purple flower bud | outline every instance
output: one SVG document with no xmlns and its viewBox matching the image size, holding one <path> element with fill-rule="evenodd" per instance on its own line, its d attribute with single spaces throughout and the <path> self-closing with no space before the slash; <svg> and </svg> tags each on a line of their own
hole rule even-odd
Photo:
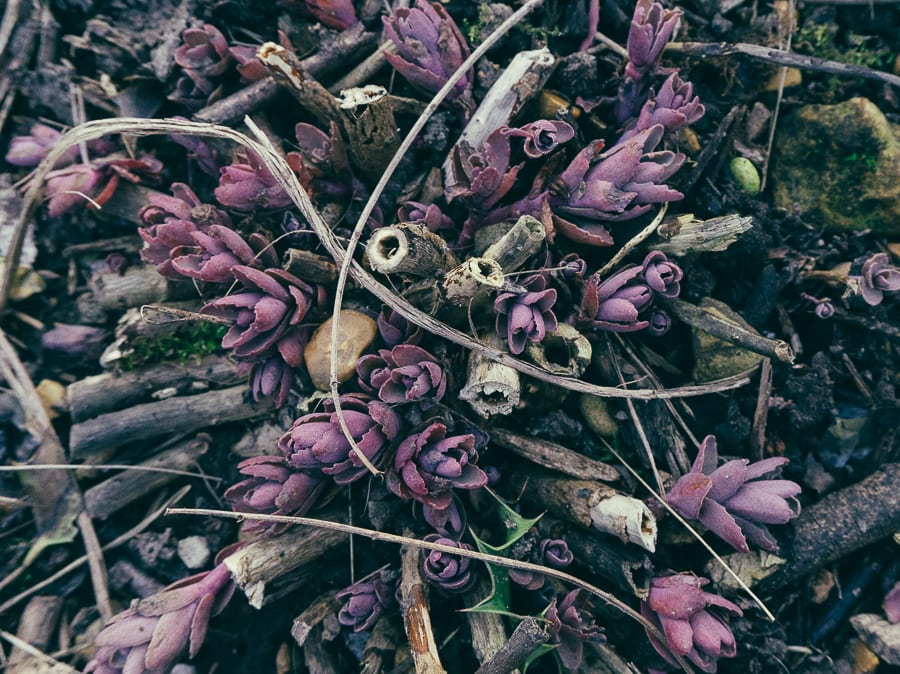
<svg viewBox="0 0 900 674">
<path fill-rule="evenodd" d="M 86 667 L 85 673 L 116 674 L 120 672 L 168 672 L 185 652 L 193 659 L 205 640 L 209 619 L 223 610 L 235 590 L 229 570 L 221 563 L 212 570 L 177 582 L 158 593 L 133 603 L 131 607 L 115 616 L 94 639 L 98 649 L 94 658 Z"/>
<path fill-rule="evenodd" d="M 477 457 L 474 434 L 447 436 L 447 426 L 440 422 L 433 422 L 421 432 L 411 435 L 400 442 L 391 469 L 388 473 L 386 483 L 390 490 L 402 498 L 411 498 L 438 509 L 450 508 L 452 488 L 475 489 L 486 485 L 487 477 L 475 464 Z"/>
<path fill-rule="evenodd" d="M 690 125 L 701 119 L 705 112 L 705 108 L 700 102 L 699 97 L 693 96 L 693 88 L 691 82 L 684 82 L 677 73 L 672 73 L 663 84 L 658 94 L 652 94 L 643 106 L 633 127 L 626 131 L 617 142 L 620 143 L 657 124 L 662 125 L 668 133 Z"/>
<path fill-rule="evenodd" d="M 447 378 L 444 369 L 436 358 L 419 346 L 401 343 L 390 350 L 380 349 L 377 355 L 371 354 L 362 356 L 357 362 L 356 368 L 361 386 L 369 392 L 375 392 L 382 401 L 389 403 L 396 403 L 429 399 L 436 401 L 444 396 L 447 386 Z"/>
<path fill-rule="evenodd" d="M 423 333 L 420 327 L 410 322 L 403 316 L 385 304 L 377 318 L 377 324 L 380 336 L 388 347 L 393 347 L 401 343 L 416 344 L 420 341 Z"/>
<path fill-rule="evenodd" d="M 452 494 L 449 506 L 442 509 L 437 509 L 426 503 L 421 504 L 424 519 L 443 537 L 460 540 L 466 530 L 467 524 L 467 516 L 465 508 L 457 495 Z"/>
<path fill-rule="evenodd" d="M 107 332 L 103 329 L 91 326 L 64 324 L 56 324 L 54 328 L 44 333 L 41 337 L 41 345 L 45 350 L 57 351 L 71 355 L 76 355 L 92 351 L 105 339 Z"/>
<path fill-rule="evenodd" d="M 36 123 L 30 128 L 30 135 L 20 136 L 14 136 L 11 140 L 5 159 L 8 163 L 22 167 L 30 167 L 37 166 L 50 151 L 56 143 L 62 134 L 57 130 L 44 124 Z M 55 166 L 60 167 L 69 164 L 78 158 L 79 150 L 77 146 L 73 146 L 58 160 Z"/>
<path fill-rule="evenodd" d="M 559 539 L 543 539 L 540 543 L 539 550 L 544 563 L 549 566 L 556 568 L 564 568 L 570 565 L 574 560 L 574 556 L 565 540 Z"/>
<path fill-rule="evenodd" d="M 312 16 L 325 25 L 338 30 L 344 30 L 357 23 L 358 21 L 353 4 L 351 0 L 304 0 L 307 9 Z"/>
<path fill-rule="evenodd" d="M 585 285 L 577 319 L 578 323 L 600 330 L 619 332 L 633 332 L 649 327 L 649 321 L 640 319 L 639 315 L 642 310 L 649 306 L 653 298 L 653 290 L 644 282 L 642 267 L 632 266 L 617 272 L 602 282 L 596 274 L 591 277 Z"/>
<path fill-rule="evenodd" d="M 214 300 L 201 308 L 201 313 L 221 317 L 234 323 L 222 339 L 222 348 L 232 349 L 238 359 L 248 360 L 266 357 L 275 349 L 293 367 L 299 366 L 302 361 L 302 344 L 294 330 L 301 323 L 312 308 L 324 300 L 324 293 L 321 288 L 310 285 L 281 269 L 269 269 L 262 271 L 238 264 L 231 269 L 234 277 L 243 284 L 243 291 Z"/>
<path fill-rule="evenodd" d="M 547 333 L 557 329 L 557 319 L 552 309 L 557 299 L 556 289 L 546 289 L 546 278 L 539 273 L 525 280 L 521 288 L 522 292 L 501 292 L 494 301 L 494 309 L 497 314 L 495 327 L 498 334 L 507 339 L 510 352 L 517 355 L 523 352 L 528 341 L 537 343 L 543 340 Z"/>
<path fill-rule="evenodd" d="M 452 173 L 459 182 L 447 186 L 445 193 L 448 200 L 460 197 L 469 197 L 476 209 L 488 211 L 504 197 L 514 185 L 522 164 L 510 168 L 511 149 L 509 136 L 501 128 L 492 132 L 477 151 L 466 140 L 456 144 L 451 153 L 451 160 L 454 166 Z"/>
<path fill-rule="evenodd" d="M 715 436 L 709 435 L 703 441 L 691 470 L 680 478 L 667 495 L 667 501 L 679 514 L 688 519 L 698 520 L 714 533 L 740 552 L 749 551 L 747 539 L 766 550 L 777 551 L 778 545 L 767 528 L 766 524 L 783 524 L 800 514 L 800 504 L 796 497 L 801 491 L 801 487 L 793 481 L 776 479 L 761 479 L 788 462 L 787 458 L 777 457 L 751 463 L 747 459 L 731 460 L 716 469 L 718 458 Z"/>
<path fill-rule="evenodd" d="M 465 592 L 470 586 L 474 579 L 470 567 L 470 559 L 445 552 L 437 551 L 424 551 L 423 568 L 424 575 L 430 582 L 448 592 L 455 593 Z M 436 534 L 429 534 L 423 539 L 426 541 L 471 551 L 471 546 Z"/>
<path fill-rule="evenodd" d="M 385 58 L 410 83 L 428 93 L 435 94 L 471 53 L 463 35 L 441 4 L 417 0 L 415 6 L 409 9 L 401 8 L 389 17 L 382 17 L 385 36 L 391 39 L 398 53 L 384 52 Z M 471 71 L 458 80 L 448 98 L 453 99 L 468 98 L 475 72 Z"/>
<path fill-rule="evenodd" d="M 76 206 L 88 203 L 88 199 L 94 193 L 102 178 L 101 170 L 91 164 L 77 164 L 64 168 L 54 170 L 47 174 L 45 193 L 49 198 L 48 207 L 48 216 L 53 217 L 58 217 Z"/>
<path fill-rule="evenodd" d="M 683 276 L 681 268 L 672 261 L 668 260 L 665 254 L 659 251 L 651 251 L 645 258 L 642 265 L 644 280 L 653 292 L 667 298 L 677 298 L 680 292 L 680 282 Z"/>
<path fill-rule="evenodd" d="M 884 293 L 892 293 L 900 291 L 900 268 L 891 264 L 887 254 L 883 253 L 877 253 L 866 260 L 863 265 L 859 286 L 863 298 L 870 306 L 876 306 L 882 302 Z"/>
<path fill-rule="evenodd" d="M 423 223 L 430 230 L 436 232 L 453 228 L 454 224 L 453 220 L 444 214 L 436 204 L 431 204 L 427 205 L 414 201 L 406 201 L 398 210 L 398 221 L 403 222 Z"/>
<path fill-rule="evenodd" d="M 653 578 L 647 601 L 641 604 L 641 614 L 658 626 L 665 636 L 665 643 L 661 642 L 647 631 L 648 638 L 655 650 L 671 665 L 678 666 L 673 655 L 685 657 L 705 672 L 716 672 L 716 659 L 722 657 L 734 657 L 736 653 L 735 639 L 727 623 L 720 617 L 705 609 L 715 607 L 739 616 L 743 614 L 739 607 L 718 595 L 706 592 L 700 589 L 710 581 L 688 574 L 676 574 L 668 576 Z"/>
<path fill-rule="evenodd" d="M 392 573 L 383 571 L 376 574 L 371 580 L 358 582 L 338 592 L 336 598 L 342 605 L 338 615 L 338 619 L 341 625 L 353 628 L 354 633 L 372 628 L 385 609 L 393 607 L 397 582 Z"/>
<path fill-rule="evenodd" d="M 890 622 L 895 624 L 900 622 L 900 582 L 897 582 L 884 598 L 884 609 L 888 619 Z"/>
<path fill-rule="evenodd" d="M 568 123 L 558 120 L 538 120 L 517 128 L 506 128 L 502 130 L 508 136 L 525 138 L 524 149 L 525 154 L 532 158 L 538 158 L 553 152 L 558 146 L 571 140 L 575 134 L 574 130 Z"/>
<path fill-rule="evenodd" d="M 816 316 L 821 319 L 826 319 L 830 318 L 834 315 L 835 311 L 834 305 L 829 301 L 826 300 L 816 303 L 814 310 Z"/>
<path fill-rule="evenodd" d="M 564 669 L 575 670 L 580 666 L 583 655 L 583 645 L 586 640 L 602 641 L 604 636 L 586 606 L 586 600 L 582 599 L 581 590 L 577 589 L 568 593 L 559 601 L 555 598 L 545 612 L 545 618 L 550 622 L 551 644 L 559 644 L 556 650 Z"/>
<path fill-rule="evenodd" d="M 219 185 L 214 191 L 215 197 L 223 206 L 240 211 L 252 211 L 259 208 L 268 209 L 278 209 L 290 207 L 293 202 L 257 154 L 246 149 L 242 154 L 245 161 L 227 166 L 222 168 L 219 180 Z"/>
<path fill-rule="evenodd" d="M 660 3 L 649 0 L 639 0 L 636 4 L 628 35 L 626 46 L 628 53 L 629 65 L 632 70 L 646 70 L 657 64 L 665 46 L 673 34 L 682 13 L 678 10 L 666 10 Z"/>
<path fill-rule="evenodd" d="M 509 579 L 526 590 L 533 591 L 542 588 L 545 582 L 545 576 L 540 573 L 518 569 L 510 569 L 508 573 Z"/>
<path fill-rule="evenodd" d="M 657 309 L 652 312 L 649 318 L 648 330 L 653 336 L 658 337 L 665 335 L 671 327 L 671 319 L 665 311 Z"/>
<path fill-rule="evenodd" d="M 291 429 L 279 439 L 278 447 L 291 466 L 308 471 L 318 471 L 329 476 L 339 485 L 348 484 L 368 474 L 367 469 L 344 436 L 331 401 L 323 403 L 324 411 L 306 415 L 296 420 Z M 377 464 L 390 443 L 398 436 L 402 425 L 400 417 L 386 404 L 361 394 L 348 394 L 340 397 L 341 407 L 351 435 L 361 451 L 371 463 Z"/>
<path fill-rule="evenodd" d="M 284 457 L 264 455 L 250 458 L 238 463 L 238 471 L 248 478 L 233 485 L 223 495 L 234 512 L 247 513 L 302 516 L 314 506 L 326 483 L 321 477 L 295 470 L 286 463 Z M 245 531 L 277 530 L 285 527 L 260 520 L 246 520 L 241 527 Z"/>
<path fill-rule="evenodd" d="M 208 23 L 201 28 L 188 28 L 182 32 L 182 44 L 174 50 L 174 62 L 184 69 L 184 74 L 176 84 L 176 91 L 168 98 L 192 108 L 199 108 L 206 104 L 210 96 L 216 89 L 216 81 L 222 77 L 235 62 L 223 33 Z"/>
</svg>

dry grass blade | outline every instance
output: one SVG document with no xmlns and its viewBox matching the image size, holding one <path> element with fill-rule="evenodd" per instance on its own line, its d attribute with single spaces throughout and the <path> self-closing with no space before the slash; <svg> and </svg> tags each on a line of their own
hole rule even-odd
<svg viewBox="0 0 900 674">
<path fill-rule="evenodd" d="M 224 517 L 237 520 L 249 520 L 309 526 L 327 529 L 353 536 L 358 535 L 377 541 L 410 546 L 426 550 L 430 550 L 473 559 L 498 566 L 541 574 L 571 584 L 592 594 L 638 623 L 662 642 L 666 639 L 655 626 L 638 612 L 613 595 L 568 573 L 545 566 L 480 552 L 368 529 L 352 525 L 306 517 L 249 514 L 210 509 L 190 508 L 170 508 L 166 510 L 166 515 L 187 515 L 213 517 Z M 693 672 L 690 667 L 683 659 L 678 661 L 686 672 Z"/>
</svg>

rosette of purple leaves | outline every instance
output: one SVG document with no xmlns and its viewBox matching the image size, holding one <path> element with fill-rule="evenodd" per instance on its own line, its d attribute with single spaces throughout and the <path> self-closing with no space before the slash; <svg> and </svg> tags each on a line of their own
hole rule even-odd
<svg viewBox="0 0 900 674">
<path fill-rule="evenodd" d="M 707 608 L 714 607 L 738 616 L 742 615 L 741 609 L 733 603 L 717 595 L 702 590 L 709 580 L 688 574 L 676 574 L 652 578 L 647 601 L 641 603 L 641 612 L 643 616 L 658 626 L 665 636 L 665 642 L 661 642 L 648 631 L 647 635 L 654 649 L 671 665 L 678 666 L 673 655 L 685 657 L 705 672 L 716 672 L 718 658 L 736 656 L 736 644 L 734 636 L 725 620 Z"/>
<path fill-rule="evenodd" d="M 554 215 L 553 222 L 559 234 L 577 243 L 595 246 L 612 246 L 613 239 L 601 221 L 622 221 L 632 219 L 645 213 L 655 204 L 683 199 L 683 194 L 663 184 L 678 171 L 686 157 L 682 154 L 664 150 L 656 151 L 656 147 L 662 139 L 665 130 L 662 125 L 655 125 L 602 152 L 603 141 L 595 141 L 579 152 L 554 184 L 550 204 Z"/>
<path fill-rule="evenodd" d="M 238 162 L 221 168 L 219 186 L 213 191 L 219 203 L 228 208 L 246 212 L 258 209 L 280 209 L 290 207 L 293 202 L 258 155 L 250 150 L 242 149 L 237 154 Z"/>
<path fill-rule="evenodd" d="M 430 400 L 439 401 L 445 394 L 447 387 L 447 373 L 437 358 L 421 347 L 409 344 L 400 344 L 390 349 L 380 349 L 377 354 L 364 355 L 357 361 L 356 369 L 361 387 L 370 392 L 377 392 L 378 398 L 387 403 L 395 403 Z"/>
<path fill-rule="evenodd" d="M 233 270 L 240 266 L 251 266 L 255 268 L 277 267 L 279 260 L 269 241 L 259 233 L 252 233 L 249 237 L 249 242 L 234 230 L 223 225 L 212 224 L 201 231 L 189 232 L 193 245 L 181 245 L 170 252 L 172 270 L 184 276 L 212 283 L 232 283 L 235 279 Z"/>
<path fill-rule="evenodd" d="M 237 467 L 240 473 L 248 477 L 225 490 L 224 497 L 234 512 L 243 513 L 302 516 L 314 506 L 326 483 L 322 476 L 296 470 L 287 464 L 284 457 L 263 455 L 249 458 L 240 462 Z M 241 526 L 244 532 L 270 530 L 275 534 L 286 526 L 260 520 L 245 520 Z"/>
<path fill-rule="evenodd" d="M 173 61 L 183 69 L 184 74 L 176 83 L 175 91 L 169 96 L 170 100 L 180 103 L 191 109 L 200 109 L 216 96 L 219 81 L 235 62 L 225 37 L 214 25 L 206 24 L 200 28 L 186 28 L 182 34 L 182 44 L 175 49 Z"/>
<path fill-rule="evenodd" d="M 390 348 L 402 343 L 418 344 L 423 334 L 422 328 L 412 323 L 404 316 L 390 307 L 384 305 L 376 320 L 379 334 L 383 342 Z"/>
<path fill-rule="evenodd" d="M 765 479 L 789 461 L 782 456 L 751 463 L 746 459 L 734 459 L 717 468 L 718 458 L 715 436 L 709 435 L 703 440 L 691 470 L 680 478 L 666 496 L 667 502 L 683 517 L 698 521 L 737 550 L 743 552 L 749 551 L 748 540 L 768 551 L 778 551 L 778 545 L 765 525 L 786 523 L 800 514 L 800 503 L 796 497 L 801 491 L 801 486 L 791 480 Z"/>
<path fill-rule="evenodd" d="M 156 594 L 133 603 L 131 607 L 115 616 L 96 637 L 94 642 L 98 649 L 94 658 L 87 666 L 84 672 L 98 674 L 116 674 L 130 672 L 167 673 L 185 653 L 193 659 L 205 640 L 209 619 L 222 611 L 235 590 L 229 570 L 222 563 L 210 571 L 178 581 Z"/>
<path fill-rule="evenodd" d="M 395 70 L 416 87 L 430 94 L 436 93 L 471 53 L 466 41 L 456 24 L 441 4 L 417 0 L 414 7 L 397 9 L 391 16 L 382 17 L 385 36 L 393 42 L 397 52 L 384 51 L 385 57 Z M 475 73 L 471 70 L 456 82 L 448 98 L 471 106 L 470 89 Z"/>
<path fill-rule="evenodd" d="M 331 400 L 322 404 L 325 410 L 305 415 L 297 419 L 290 430 L 279 439 L 278 446 L 290 465 L 298 469 L 327 475 L 338 485 L 348 484 L 364 476 L 369 471 L 353 449 L 342 431 Z M 367 459 L 376 466 L 386 450 L 401 432 L 402 420 L 387 404 L 362 394 L 348 394 L 340 397 L 340 404 L 351 436 Z"/>
<path fill-rule="evenodd" d="M 511 353 L 517 355 L 523 352 L 528 342 L 537 343 L 542 341 L 548 332 L 555 330 L 557 326 L 557 319 L 552 309 L 557 299 L 556 289 L 547 288 L 547 279 L 541 274 L 535 274 L 526 279 L 516 291 L 503 291 L 495 299 L 493 305 L 496 316 L 496 330 L 499 335 L 506 339 Z"/>
<path fill-rule="evenodd" d="M 12 137 L 5 156 L 5 161 L 15 166 L 24 167 L 36 167 L 50 151 L 62 135 L 60 131 L 41 123 L 36 123 L 31 126 L 29 135 L 21 135 Z M 79 155 L 79 149 L 77 145 L 72 145 L 57 161 L 54 167 L 61 167 L 69 164 L 77 160 Z"/>
<path fill-rule="evenodd" d="M 525 560 L 559 569 L 569 566 L 574 560 L 574 556 L 565 540 L 559 539 L 548 539 L 544 538 L 537 546 L 532 547 L 529 558 Z M 545 578 L 541 573 L 519 569 L 510 569 L 508 573 L 511 580 L 529 590 L 537 590 L 544 586 Z"/>
<path fill-rule="evenodd" d="M 465 592 L 471 585 L 474 579 L 470 567 L 470 559 L 447 552 L 432 550 L 425 550 L 423 561 L 423 574 L 431 583 L 448 592 L 455 593 Z M 460 549 L 468 550 L 472 549 L 470 545 L 436 534 L 429 534 L 423 540 Z"/>
<path fill-rule="evenodd" d="M 550 644 L 558 645 L 556 653 L 565 669 L 574 670 L 580 666 L 583 656 L 584 642 L 588 640 L 602 642 L 604 638 L 601 628 L 597 625 L 586 604 L 586 600 L 579 588 L 568 593 L 560 599 L 555 597 L 546 610 L 544 616 L 550 622 L 549 629 L 551 636 Z"/>
<path fill-rule="evenodd" d="M 475 435 L 448 435 L 448 427 L 440 421 L 434 421 L 423 430 L 407 437 L 399 443 L 391 468 L 387 474 L 386 483 L 390 490 L 402 498 L 414 499 L 439 510 L 450 507 L 453 488 L 474 489 L 484 486 L 487 482 L 487 476 L 475 463 L 478 457 L 475 447 Z"/>
<path fill-rule="evenodd" d="M 642 107 L 635 123 L 618 139 L 620 143 L 655 125 L 662 125 L 668 133 L 695 123 L 705 114 L 705 108 L 697 96 L 693 96 L 693 84 L 683 81 L 677 73 L 672 73 L 664 82 L 658 93 L 652 93 Z"/>
<path fill-rule="evenodd" d="M 866 260 L 863 264 L 861 277 L 857 277 L 860 293 L 864 301 L 871 306 L 876 306 L 882 302 L 885 293 L 891 293 L 900 292 L 900 268 L 892 265 L 887 253 L 877 253 Z"/>
<path fill-rule="evenodd" d="M 352 628 L 355 633 L 372 628 L 385 609 L 393 607 L 395 603 L 395 593 L 397 586 L 395 574 L 383 571 L 375 574 L 368 580 L 361 581 L 347 587 L 337 593 L 336 598 L 342 604 L 337 617 L 341 625 Z"/>
</svg>

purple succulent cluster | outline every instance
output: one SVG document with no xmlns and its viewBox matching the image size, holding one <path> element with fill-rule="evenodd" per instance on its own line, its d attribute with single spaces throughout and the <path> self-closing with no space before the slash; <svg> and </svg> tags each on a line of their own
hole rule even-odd
<svg viewBox="0 0 900 674">
<path fill-rule="evenodd" d="M 376 393 L 379 399 L 387 403 L 394 403 L 420 401 L 439 401 L 447 391 L 447 375 L 444 367 L 437 358 L 421 347 L 410 344 L 400 344 L 390 349 L 382 349 L 376 354 L 365 355 L 358 360 L 356 365 L 360 386 L 369 392 Z"/>
<path fill-rule="evenodd" d="M 531 548 L 529 558 L 525 560 L 537 564 L 545 565 L 554 568 L 561 569 L 570 565 L 574 560 L 574 556 L 565 540 L 559 539 L 549 539 L 545 538 Z M 544 586 L 545 579 L 544 574 L 518 569 L 510 569 L 508 573 L 512 581 L 528 590 L 537 590 Z"/>
<path fill-rule="evenodd" d="M 293 202 L 260 157 L 252 150 L 242 149 L 236 153 L 236 163 L 225 166 L 220 169 L 219 185 L 214 191 L 215 197 L 221 205 L 238 211 L 247 212 L 259 209 L 282 209 L 291 206 Z"/>
<path fill-rule="evenodd" d="M 355 583 L 337 593 L 336 598 L 341 604 L 341 608 L 338 614 L 338 619 L 341 625 L 352 628 L 354 632 L 364 631 L 372 628 L 385 609 L 392 608 L 395 604 L 395 594 L 397 587 L 396 574 L 386 571 L 381 571 L 376 573 L 368 579 Z"/>
<path fill-rule="evenodd" d="M 31 127 L 29 135 L 14 136 L 11 140 L 5 156 L 5 161 L 13 165 L 21 167 L 30 167 L 37 166 L 50 151 L 62 135 L 60 131 L 41 123 L 36 123 Z M 78 146 L 71 146 L 60 158 L 54 166 L 61 167 L 70 164 L 78 158 L 79 150 Z"/>
<path fill-rule="evenodd" d="M 596 623 L 587 605 L 587 600 L 580 589 L 571 591 L 561 598 L 555 598 L 545 612 L 544 617 L 549 621 L 550 643 L 557 645 L 556 653 L 565 669 L 574 670 L 580 666 L 583 656 L 584 642 L 589 641 L 602 642 L 605 638 L 600 627 Z"/>
<path fill-rule="evenodd" d="M 651 309 L 654 297 L 675 298 L 680 294 L 680 282 L 684 274 L 679 266 L 659 251 L 651 251 L 645 258 L 642 264 L 625 268 L 602 280 L 595 273 L 585 284 L 578 314 L 574 319 L 577 324 L 600 330 L 618 332 L 631 332 L 648 329 L 657 336 L 667 331 L 670 321 L 665 312 Z"/>
<path fill-rule="evenodd" d="M 861 276 L 854 278 L 858 285 L 859 291 L 864 301 L 871 306 L 878 306 L 883 300 L 884 294 L 900 292 L 900 268 L 892 264 L 886 253 L 878 253 L 868 258 L 863 264 Z"/>
<path fill-rule="evenodd" d="M 115 616 L 94 639 L 98 649 L 94 658 L 87 666 L 84 672 L 98 674 L 124 674 L 128 672 L 168 672 L 185 653 L 191 658 L 195 656 L 204 642 L 210 618 L 222 611 L 232 596 L 234 589 L 229 570 L 222 563 L 210 571 L 184 579 L 149 597 L 134 602 L 131 607 Z"/>
<path fill-rule="evenodd" d="M 423 333 L 422 329 L 391 308 L 385 305 L 377 317 L 377 327 L 382 341 L 389 347 L 393 347 L 403 343 L 410 344 L 418 344 L 422 337 Z"/>
<path fill-rule="evenodd" d="M 464 557 L 447 552 L 432 550 L 424 551 L 423 566 L 423 574 L 431 583 L 448 592 L 455 593 L 465 592 L 471 585 L 474 579 L 471 569 L 471 561 L 468 557 Z M 465 550 L 472 550 L 471 546 L 451 538 L 443 537 L 438 534 L 431 534 L 425 537 L 425 541 L 435 543 Z"/>
<path fill-rule="evenodd" d="M 736 656 L 735 638 L 727 622 L 714 612 L 706 610 L 713 607 L 738 616 L 742 615 L 741 609 L 730 601 L 701 589 L 710 581 L 688 574 L 676 574 L 652 578 L 648 599 L 640 605 L 642 615 L 656 625 L 664 635 L 666 642 L 662 642 L 648 631 L 647 635 L 654 649 L 671 665 L 678 666 L 674 656 L 685 657 L 704 672 L 716 672 L 718 658 Z"/>
<path fill-rule="evenodd" d="M 416 87 L 430 94 L 436 93 L 462 64 L 470 54 L 468 44 L 456 24 L 440 3 L 431 3 L 426 0 L 416 0 L 414 7 L 397 9 L 391 16 L 383 17 L 384 33 L 396 49 L 396 53 L 384 51 L 385 57 L 395 70 Z M 456 82 L 448 98 L 462 103 L 471 108 L 471 87 L 475 73 L 471 70 Z"/>
<path fill-rule="evenodd" d="M 302 416 L 295 421 L 291 429 L 279 439 L 278 447 L 290 466 L 310 473 L 325 475 L 339 485 L 352 483 L 367 474 L 367 469 L 344 435 L 331 401 L 325 401 L 323 410 Z M 402 419 L 387 404 L 362 394 L 349 394 L 339 397 L 343 414 L 351 435 L 358 448 L 372 464 L 378 465 L 391 443 L 398 438 L 402 429 Z"/>
<path fill-rule="evenodd" d="M 800 504 L 797 497 L 801 491 L 801 486 L 790 480 L 765 478 L 788 462 L 787 458 L 775 457 L 752 463 L 745 459 L 730 460 L 717 468 L 718 456 L 715 436 L 709 435 L 703 441 L 691 470 L 680 478 L 666 496 L 666 500 L 679 514 L 688 519 L 697 520 L 739 552 L 749 551 L 748 540 L 768 551 L 777 551 L 778 545 L 765 525 L 786 523 L 800 514 Z"/>
<path fill-rule="evenodd" d="M 387 485 L 391 491 L 402 498 L 416 500 L 438 510 L 443 510 L 450 507 L 453 489 L 476 489 L 487 484 L 487 476 L 476 464 L 475 435 L 448 435 L 448 426 L 440 421 L 433 421 L 423 430 L 407 437 L 399 443 L 391 468 L 387 474 Z"/>
<path fill-rule="evenodd" d="M 662 125 L 667 133 L 696 123 L 705 113 L 705 108 L 697 96 L 693 96 L 693 84 L 682 80 L 677 72 L 669 75 L 662 85 L 658 93 L 651 91 L 650 96 L 642 107 L 638 116 L 634 123 L 619 139 L 620 143 L 656 125 Z"/>
<path fill-rule="evenodd" d="M 502 292 L 495 298 L 493 306 L 496 313 L 496 332 L 507 340 L 510 352 L 517 355 L 523 352 L 528 342 L 537 343 L 542 341 L 548 332 L 555 330 L 557 326 L 557 319 L 552 309 L 557 299 L 557 290 L 548 287 L 545 275 L 536 274 L 529 277 L 516 289 Z"/>
</svg>

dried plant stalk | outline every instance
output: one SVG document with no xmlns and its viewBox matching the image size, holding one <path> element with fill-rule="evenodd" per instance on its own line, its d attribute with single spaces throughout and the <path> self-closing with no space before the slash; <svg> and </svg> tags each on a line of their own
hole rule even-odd
<svg viewBox="0 0 900 674">
<path fill-rule="evenodd" d="M 431 626 L 430 614 L 426 588 L 420 567 L 420 552 L 418 548 L 406 545 L 401 548 L 402 563 L 401 567 L 400 602 L 405 627 L 417 674 L 446 674 L 446 670 L 442 666 Z M 411 532 L 407 530 L 403 534 L 409 538 Z"/>
<path fill-rule="evenodd" d="M 402 223 L 397 225 L 379 228 L 372 235 L 366 247 L 366 255 L 372 268 L 381 274 L 407 274 L 420 277 L 438 278 L 460 264 L 444 239 L 421 224 L 413 223 Z"/>
</svg>

